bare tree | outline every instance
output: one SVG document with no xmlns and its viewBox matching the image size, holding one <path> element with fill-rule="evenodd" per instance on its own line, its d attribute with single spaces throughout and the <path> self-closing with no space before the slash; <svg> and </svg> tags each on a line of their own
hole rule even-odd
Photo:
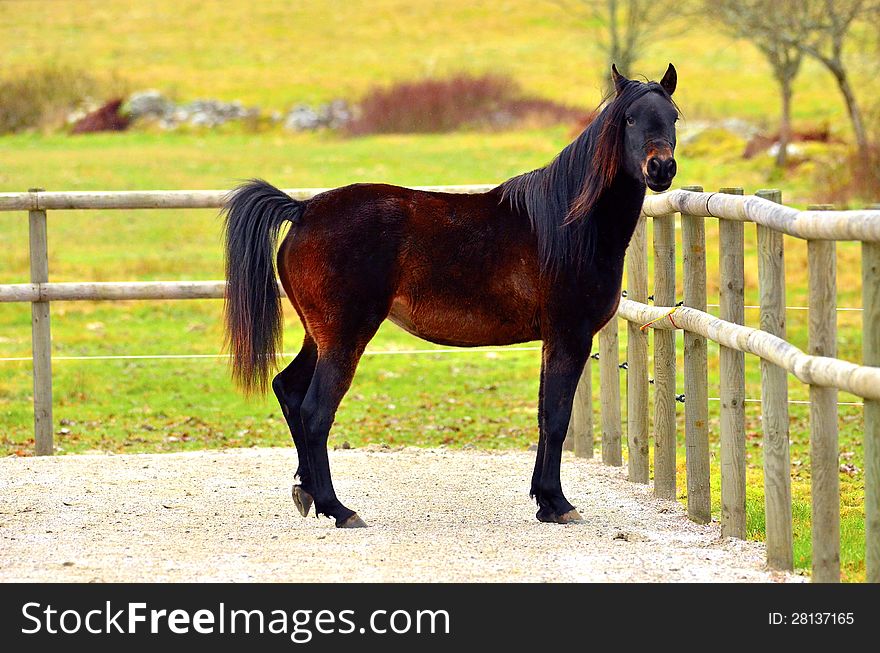
<svg viewBox="0 0 880 653">
<path fill-rule="evenodd" d="M 670 0 L 556 0 L 556 2 L 568 15 L 584 22 L 601 22 L 607 30 L 597 43 L 605 55 L 609 64 L 614 63 L 622 75 L 629 77 L 634 74 L 633 67 L 638 59 L 645 44 L 659 26 L 664 24 L 662 20 L 678 4 Z M 609 89 L 614 88 L 609 75 L 606 81 Z"/>
<path fill-rule="evenodd" d="M 804 53 L 790 42 L 791 36 L 798 35 L 803 36 L 801 22 L 795 19 L 794 11 L 785 11 L 787 2 L 776 0 L 703 0 L 702 11 L 711 17 L 720 19 L 722 26 L 734 36 L 750 40 L 764 56 L 770 65 L 774 77 L 779 85 L 781 104 L 779 147 L 776 158 L 776 165 L 781 168 L 786 164 L 788 146 L 791 140 L 791 115 L 792 87 L 801 65 Z M 787 9 L 797 10 L 793 7 Z"/>
<path fill-rule="evenodd" d="M 880 0 L 781 0 L 775 4 L 775 9 L 765 13 L 762 20 L 753 20 L 748 27 L 756 39 L 780 41 L 821 63 L 833 76 L 845 103 L 861 158 L 867 163 L 869 155 L 869 144 L 861 110 L 853 89 L 844 59 L 844 47 L 854 24 L 862 20 L 870 23 L 880 18 Z M 757 0 L 744 0 L 742 4 L 757 4 Z"/>
<path fill-rule="evenodd" d="M 875 0 L 800 0 L 806 8 L 796 14 L 802 19 L 805 36 L 800 36 L 796 32 L 790 35 L 789 42 L 799 48 L 803 53 L 820 61 L 832 74 L 844 99 L 861 156 L 867 160 L 869 149 L 868 139 L 860 107 L 850 82 L 848 72 L 843 60 L 844 45 L 853 24 L 860 19 L 875 19 L 880 17 L 880 4 Z"/>
</svg>

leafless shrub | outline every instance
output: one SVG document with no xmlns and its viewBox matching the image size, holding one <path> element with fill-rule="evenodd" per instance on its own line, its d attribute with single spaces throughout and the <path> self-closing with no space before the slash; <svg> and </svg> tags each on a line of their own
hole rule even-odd
<svg viewBox="0 0 880 653">
<path fill-rule="evenodd" d="M 463 127 L 505 127 L 527 119 L 547 123 L 571 122 L 583 115 L 583 111 L 544 99 L 524 96 L 516 83 L 508 77 L 497 75 L 474 76 L 462 74 L 445 79 L 427 79 L 403 82 L 370 91 L 361 102 L 357 117 L 346 126 L 348 134 L 449 132 Z"/>
</svg>

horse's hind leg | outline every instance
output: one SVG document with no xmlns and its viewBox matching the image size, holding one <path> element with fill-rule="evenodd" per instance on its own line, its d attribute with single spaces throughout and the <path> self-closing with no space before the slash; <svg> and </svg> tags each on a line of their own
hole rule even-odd
<svg viewBox="0 0 880 653">
<path fill-rule="evenodd" d="M 363 347 L 344 346 L 326 351 L 320 351 L 313 377 L 301 409 L 310 465 L 310 484 L 317 514 L 323 514 L 335 518 L 337 527 L 360 527 L 366 525 L 355 512 L 344 506 L 336 496 L 331 477 L 327 447 L 329 433 L 339 404 L 350 386 Z"/>
<path fill-rule="evenodd" d="M 317 360 L 317 347 L 313 339 L 307 334 L 300 351 L 293 361 L 273 378 L 272 387 L 281 407 L 297 451 L 298 465 L 295 477 L 299 482 L 292 487 L 293 499 L 302 516 L 307 516 L 312 504 L 310 475 L 306 441 L 303 429 L 300 409 L 312 378 Z"/>
</svg>

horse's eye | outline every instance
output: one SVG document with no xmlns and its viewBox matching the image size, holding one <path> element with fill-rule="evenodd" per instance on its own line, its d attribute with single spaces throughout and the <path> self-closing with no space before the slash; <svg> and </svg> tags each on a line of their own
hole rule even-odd
<svg viewBox="0 0 880 653">
<path fill-rule="evenodd" d="M 635 120 L 632 116 L 627 116 L 626 119 L 627 125 L 631 125 L 630 126 L 634 125 L 636 121 Z"/>
</svg>

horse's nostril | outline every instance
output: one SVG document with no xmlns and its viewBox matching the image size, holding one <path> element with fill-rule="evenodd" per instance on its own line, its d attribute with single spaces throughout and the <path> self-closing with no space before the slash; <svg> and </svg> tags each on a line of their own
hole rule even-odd
<svg viewBox="0 0 880 653">
<path fill-rule="evenodd" d="M 650 176 L 655 176 L 659 174 L 661 170 L 662 165 L 660 161 L 655 157 L 649 159 L 647 166 L 647 171 Z"/>
<path fill-rule="evenodd" d="M 677 171 L 677 165 L 675 159 L 667 159 L 665 167 L 665 171 L 666 176 L 670 178 L 674 177 Z"/>
</svg>

